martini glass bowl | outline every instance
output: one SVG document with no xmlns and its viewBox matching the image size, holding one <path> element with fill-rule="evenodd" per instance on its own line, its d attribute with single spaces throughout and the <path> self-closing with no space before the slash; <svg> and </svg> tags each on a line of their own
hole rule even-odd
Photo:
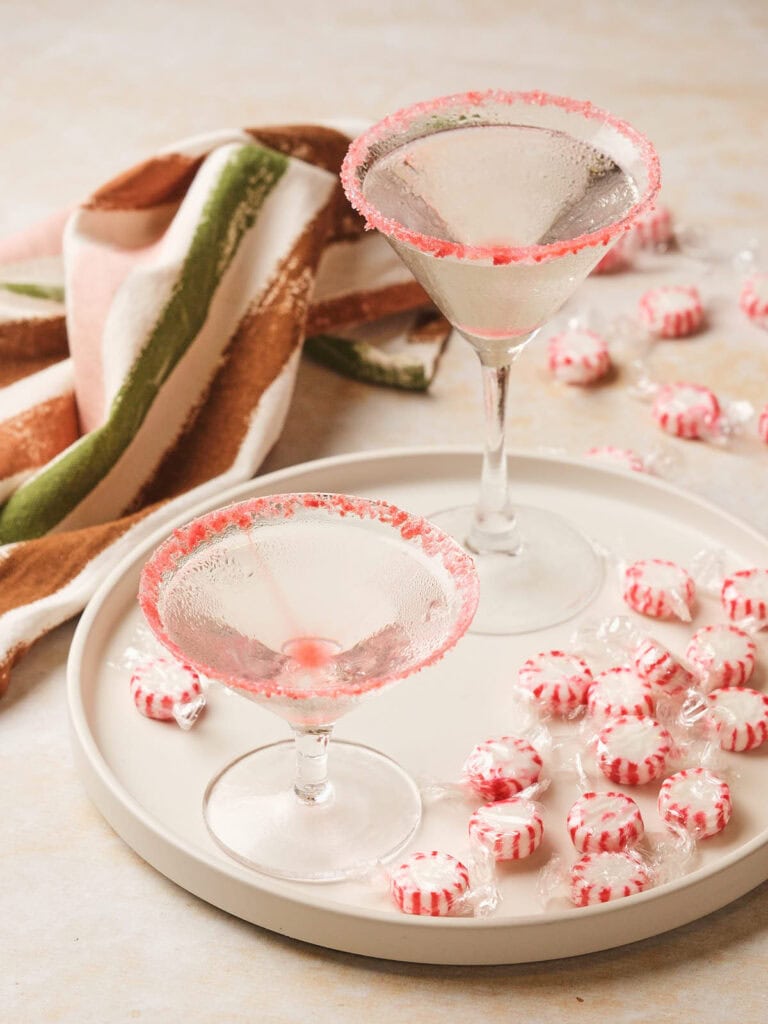
<svg viewBox="0 0 768 1024">
<path fill-rule="evenodd" d="M 478 583 L 472 560 L 453 539 L 429 523 L 382 501 L 332 494 L 285 494 L 250 499 L 207 514 L 174 532 L 151 556 L 142 572 L 138 599 L 153 634 L 181 661 L 282 717 L 293 729 L 294 739 L 261 747 L 237 758 L 210 782 L 204 800 L 204 818 L 214 840 L 241 863 L 275 876 L 305 881 L 331 881 L 358 874 L 398 853 L 414 834 L 422 815 L 419 793 L 411 778 L 387 756 L 358 744 L 329 740 L 335 722 L 362 700 L 439 659 L 465 633 L 477 605 Z"/>
<path fill-rule="evenodd" d="M 475 554 L 481 582 L 481 600 L 471 631 L 492 634 L 517 634 L 545 628 L 573 617 L 593 599 L 603 582 L 603 562 L 591 543 L 572 525 L 553 511 L 513 505 L 509 497 L 505 440 L 510 368 L 523 349 L 558 311 L 608 250 L 654 202 L 660 183 L 658 158 L 649 142 L 627 124 L 591 104 L 538 92 L 486 91 L 448 96 L 406 108 L 377 123 L 352 143 L 341 170 L 342 183 L 352 206 L 362 214 L 368 227 L 381 231 L 443 314 L 476 351 L 482 367 L 485 416 L 485 446 L 478 502 L 473 506 L 436 512 L 429 517 Z"/>
</svg>

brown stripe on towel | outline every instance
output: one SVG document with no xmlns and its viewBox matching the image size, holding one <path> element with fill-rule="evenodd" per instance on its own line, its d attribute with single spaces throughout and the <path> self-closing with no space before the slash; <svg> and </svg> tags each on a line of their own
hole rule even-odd
<svg viewBox="0 0 768 1024">
<path fill-rule="evenodd" d="M 0 480 L 7 479 L 17 474 L 41 467 L 74 442 L 78 436 L 78 418 L 74 393 L 67 393 L 42 402 L 7 420 L 0 421 Z"/>
<path fill-rule="evenodd" d="M 0 387 L 5 386 L 47 367 L 67 357 L 68 349 L 65 320 L 63 316 L 26 318 L 0 323 Z"/>
<path fill-rule="evenodd" d="M 181 154 L 168 154 L 163 156 L 152 158 L 122 173 L 98 189 L 83 206 L 84 209 L 99 210 L 139 210 L 182 201 L 204 157 L 188 157 Z"/>
</svg>

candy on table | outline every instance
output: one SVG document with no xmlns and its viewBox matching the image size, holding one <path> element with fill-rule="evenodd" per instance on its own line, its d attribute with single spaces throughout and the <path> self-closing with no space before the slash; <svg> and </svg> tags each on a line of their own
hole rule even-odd
<svg viewBox="0 0 768 1024">
<path fill-rule="evenodd" d="M 631 471 L 644 473 L 649 471 L 642 457 L 632 450 L 610 445 L 590 447 L 585 453 L 586 457 L 610 466 Z"/>
<path fill-rule="evenodd" d="M 530 658 L 520 667 L 518 677 L 520 686 L 550 712 L 559 715 L 567 715 L 573 713 L 586 703 L 589 688 L 593 681 L 592 674 L 586 662 L 575 655 L 558 650 L 554 650 L 536 654 Z"/>
<path fill-rule="evenodd" d="M 571 901 L 577 906 L 582 907 L 603 903 L 642 892 L 652 884 L 652 876 L 649 868 L 637 854 L 628 851 L 586 853 L 571 869 L 570 875 L 571 887 Z"/>
<path fill-rule="evenodd" d="M 444 916 L 450 913 L 457 900 L 465 894 L 469 886 L 469 871 L 456 857 L 437 851 L 415 853 L 390 873 L 390 892 L 395 905 L 406 914 L 425 916 Z"/>
<path fill-rule="evenodd" d="M 662 204 L 657 204 L 635 221 L 630 233 L 642 248 L 658 248 L 669 244 L 672 240 L 674 233 L 672 215 L 670 209 Z"/>
<path fill-rule="evenodd" d="M 644 825 L 640 809 L 634 800 L 624 793 L 611 791 L 603 792 L 588 791 L 575 801 L 567 815 L 567 828 L 574 847 L 582 853 L 613 851 L 621 850 L 636 843 L 644 835 Z"/>
<path fill-rule="evenodd" d="M 717 624 L 703 627 L 694 633 L 687 648 L 685 656 L 701 688 L 707 691 L 719 687 L 744 685 L 752 676 L 756 661 L 756 645 L 747 632 L 731 624 Z"/>
<path fill-rule="evenodd" d="M 702 385 L 680 382 L 662 385 L 655 396 L 652 407 L 652 414 L 657 424 L 666 432 L 674 436 L 690 440 L 696 440 L 709 437 L 719 437 L 722 433 L 723 423 L 722 410 L 717 396 L 708 388 Z"/>
<path fill-rule="evenodd" d="M 730 789 L 726 781 L 707 769 L 698 767 L 680 771 L 664 780 L 660 788 L 658 799 L 659 814 L 668 826 L 682 828 L 700 839 L 710 838 L 723 830 L 731 818 L 732 808 Z"/>
<path fill-rule="evenodd" d="M 630 266 L 637 247 L 636 243 L 631 237 L 631 232 L 626 232 L 601 259 L 593 269 L 592 273 L 596 275 L 610 274 L 625 270 Z"/>
<path fill-rule="evenodd" d="M 542 769 L 542 759 L 535 747 L 523 737 L 503 736 L 489 739 L 475 746 L 464 763 L 463 776 L 470 786 L 484 798 L 490 801 L 506 800 L 539 781 Z"/>
<path fill-rule="evenodd" d="M 638 302 L 638 311 L 641 322 L 652 334 L 669 339 L 685 337 L 695 332 L 702 326 L 704 318 L 704 310 L 698 289 L 693 286 L 661 286 L 645 292 Z"/>
<path fill-rule="evenodd" d="M 690 575 L 679 565 L 671 561 L 659 559 L 643 559 L 630 564 L 624 572 L 623 600 L 635 611 L 649 617 L 664 619 L 675 617 L 685 622 L 691 621 L 691 611 L 695 598 L 695 584 Z"/>
<path fill-rule="evenodd" d="M 673 747 L 672 737 L 668 730 L 657 721 L 647 716 L 622 716 L 611 720 L 602 728 L 597 737 L 596 751 L 598 767 L 608 779 L 620 785 L 643 785 L 661 776 L 664 772 Z"/>
<path fill-rule="evenodd" d="M 654 687 L 660 688 L 669 693 L 679 692 L 692 686 L 694 680 L 691 674 L 681 662 L 666 647 L 653 637 L 645 636 L 635 645 L 630 654 L 630 661 L 636 673 Z"/>
<path fill-rule="evenodd" d="M 157 658 L 138 665 L 133 671 L 130 681 L 131 694 L 138 710 L 145 716 L 152 719 L 167 721 L 175 720 L 184 730 L 191 728 L 205 705 L 205 698 L 198 674 L 189 666 L 163 658 Z"/>
<path fill-rule="evenodd" d="M 764 442 L 768 444 L 768 403 L 762 409 L 757 420 L 757 430 L 759 438 Z"/>
<path fill-rule="evenodd" d="M 753 323 L 760 327 L 768 328 L 768 272 L 759 272 L 752 275 L 745 280 L 739 296 L 739 307 Z"/>
<path fill-rule="evenodd" d="M 477 809 L 469 819 L 469 837 L 487 848 L 497 861 L 509 861 L 523 859 L 531 855 L 541 844 L 544 829 L 542 816 L 535 802 L 522 797 L 518 797 L 485 805 Z"/>
<path fill-rule="evenodd" d="M 628 667 L 621 666 L 608 669 L 598 674 L 589 690 L 588 701 L 588 711 L 591 716 L 597 718 L 608 718 L 626 715 L 654 715 L 655 703 L 652 685 Z"/>
<path fill-rule="evenodd" d="M 754 568 L 753 569 L 735 571 L 724 579 L 721 590 L 721 604 L 729 620 L 736 622 L 752 621 L 760 628 L 768 622 L 768 569 Z"/>
<path fill-rule="evenodd" d="M 757 748 L 768 739 L 768 695 L 749 688 L 729 686 L 713 690 L 707 697 L 710 707 L 708 718 L 717 733 L 719 743 L 722 749 L 732 752 L 744 752 Z"/>
<path fill-rule="evenodd" d="M 548 345 L 548 370 L 554 378 L 567 384 L 582 385 L 594 382 L 607 374 L 611 366 L 611 360 L 607 341 L 593 330 L 580 328 L 572 328 L 559 333 L 550 338 Z"/>
</svg>

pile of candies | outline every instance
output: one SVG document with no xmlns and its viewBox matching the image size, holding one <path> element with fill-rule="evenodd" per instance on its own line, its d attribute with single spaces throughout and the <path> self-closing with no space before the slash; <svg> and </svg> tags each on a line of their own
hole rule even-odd
<svg viewBox="0 0 768 1024">
<path fill-rule="evenodd" d="M 645 397 L 651 397 L 653 420 L 662 431 L 685 440 L 726 441 L 754 415 L 749 403 L 725 401 L 704 385 L 687 381 L 658 384 L 645 378 Z M 696 284 L 677 284 L 654 287 L 640 294 L 630 321 L 638 338 L 642 337 L 648 350 L 653 342 L 686 339 L 707 329 L 707 304 Z M 608 379 L 614 365 L 609 337 L 614 333 L 613 327 L 596 331 L 588 315 L 571 321 L 567 329 L 559 331 L 548 340 L 547 369 L 554 379 L 568 385 L 588 386 Z M 643 253 L 661 253 L 678 249 L 705 262 L 716 258 L 705 243 L 686 244 L 686 230 L 676 232 L 668 207 L 658 205 L 631 228 L 598 264 L 593 274 L 611 274 L 631 270 Z M 730 254 L 735 261 L 740 255 L 752 266 L 733 300 L 749 322 L 760 329 L 768 330 L 768 272 L 754 270 L 754 252 L 747 250 L 741 254 Z M 768 406 L 768 402 L 756 416 L 758 438 L 768 444 Z M 624 461 L 638 458 L 630 451 Z M 618 456 L 613 463 L 622 463 Z"/>
<path fill-rule="evenodd" d="M 582 771 L 579 794 L 563 823 L 574 849 L 573 861 L 566 867 L 547 865 L 539 872 L 547 884 L 539 887 L 543 899 L 557 885 L 577 908 L 641 893 L 665 878 L 662 843 L 655 853 L 632 789 L 656 783 L 658 817 L 672 841 L 690 848 L 723 832 L 732 817 L 732 793 L 718 750 L 742 754 L 768 741 L 768 695 L 748 687 L 758 659 L 754 633 L 768 625 L 768 569 L 747 569 L 724 575 L 718 588 L 722 621 L 695 630 L 680 657 L 627 618 L 606 623 L 613 636 L 604 653 L 618 663 L 597 672 L 590 669 L 588 652 L 552 650 L 531 655 L 518 669 L 517 692 L 534 705 L 541 721 L 578 719 L 583 753 L 591 758 L 596 776 L 606 779 L 603 786 L 589 784 Z M 490 738 L 474 746 L 464 762 L 461 779 L 466 794 L 484 802 L 468 815 L 467 832 L 471 849 L 481 848 L 497 866 L 530 858 L 541 846 L 547 819 L 542 799 L 547 789 L 545 730 L 535 735 L 529 724 L 518 733 Z M 403 913 L 436 916 L 465 912 L 472 895 L 472 871 L 454 855 L 435 850 L 414 854 L 390 872 L 390 894 Z M 697 583 L 681 565 L 662 559 L 644 559 L 622 568 L 622 598 L 628 609 L 648 620 L 672 619 L 691 624 L 697 608 Z"/>
</svg>

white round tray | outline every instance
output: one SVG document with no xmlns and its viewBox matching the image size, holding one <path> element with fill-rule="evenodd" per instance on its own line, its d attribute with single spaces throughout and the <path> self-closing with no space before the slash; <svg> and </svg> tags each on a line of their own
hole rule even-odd
<svg viewBox="0 0 768 1024">
<path fill-rule="evenodd" d="M 143 625 L 136 600 L 138 574 L 145 559 L 162 538 L 159 534 L 122 564 L 105 582 L 83 615 L 73 640 L 68 669 L 69 702 L 76 760 L 90 796 L 109 823 L 147 862 L 190 892 L 239 917 L 282 934 L 343 951 L 413 962 L 464 964 L 516 963 L 582 954 L 651 936 L 706 915 L 748 891 L 768 877 L 768 748 L 730 757 L 735 813 L 725 833 L 702 844 L 692 871 L 648 892 L 594 908 L 576 909 L 558 900 L 543 906 L 536 888 L 541 869 L 555 853 L 568 863 L 575 858 L 564 825 L 567 810 L 579 792 L 575 778 L 558 774 L 545 797 L 545 841 L 532 859 L 500 869 L 501 905 L 490 917 L 414 918 L 399 914 L 390 903 L 382 877 L 322 886 L 284 882 L 250 871 L 227 857 L 207 835 L 200 807 L 206 783 L 224 764 L 253 747 L 286 737 L 288 730 L 274 715 L 219 687 L 211 687 L 209 707 L 191 732 L 142 718 L 131 705 L 125 651 Z M 520 662 L 537 651 L 566 646 L 578 622 L 629 612 L 621 603 L 616 560 L 662 556 L 688 565 L 698 552 L 722 550 L 728 568 L 768 564 L 768 539 L 722 511 L 649 477 L 617 472 L 583 462 L 519 455 L 509 458 L 516 500 L 559 511 L 609 551 L 605 585 L 595 604 L 577 620 L 539 633 L 507 638 L 468 635 L 441 663 L 373 698 L 338 724 L 337 735 L 373 746 L 396 759 L 420 781 L 455 781 L 467 752 L 480 740 L 512 730 L 511 691 Z M 220 494 L 217 505 L 264 493 L 321 490 L 381 497 L 421 515 L 474 500 L 481 458 L 473 449 L 416 449 L 336 457 L 273 473 Z M 428 804 L 413 849 L 443 849 L 461 856 L 466 852 L 466 824 L 473 802 L 453 799 Z M 693 628 L 722 619 L 715 599 L 703 597 L 692 625 L 645 622 L 653 634 L 681 655 Z M 655 804 L 658 785 L 633 790 L 649 831 L 662 831 Z M 765 688 L 768 645 L 761 635 L 755 687 Z"/>
</svg>

